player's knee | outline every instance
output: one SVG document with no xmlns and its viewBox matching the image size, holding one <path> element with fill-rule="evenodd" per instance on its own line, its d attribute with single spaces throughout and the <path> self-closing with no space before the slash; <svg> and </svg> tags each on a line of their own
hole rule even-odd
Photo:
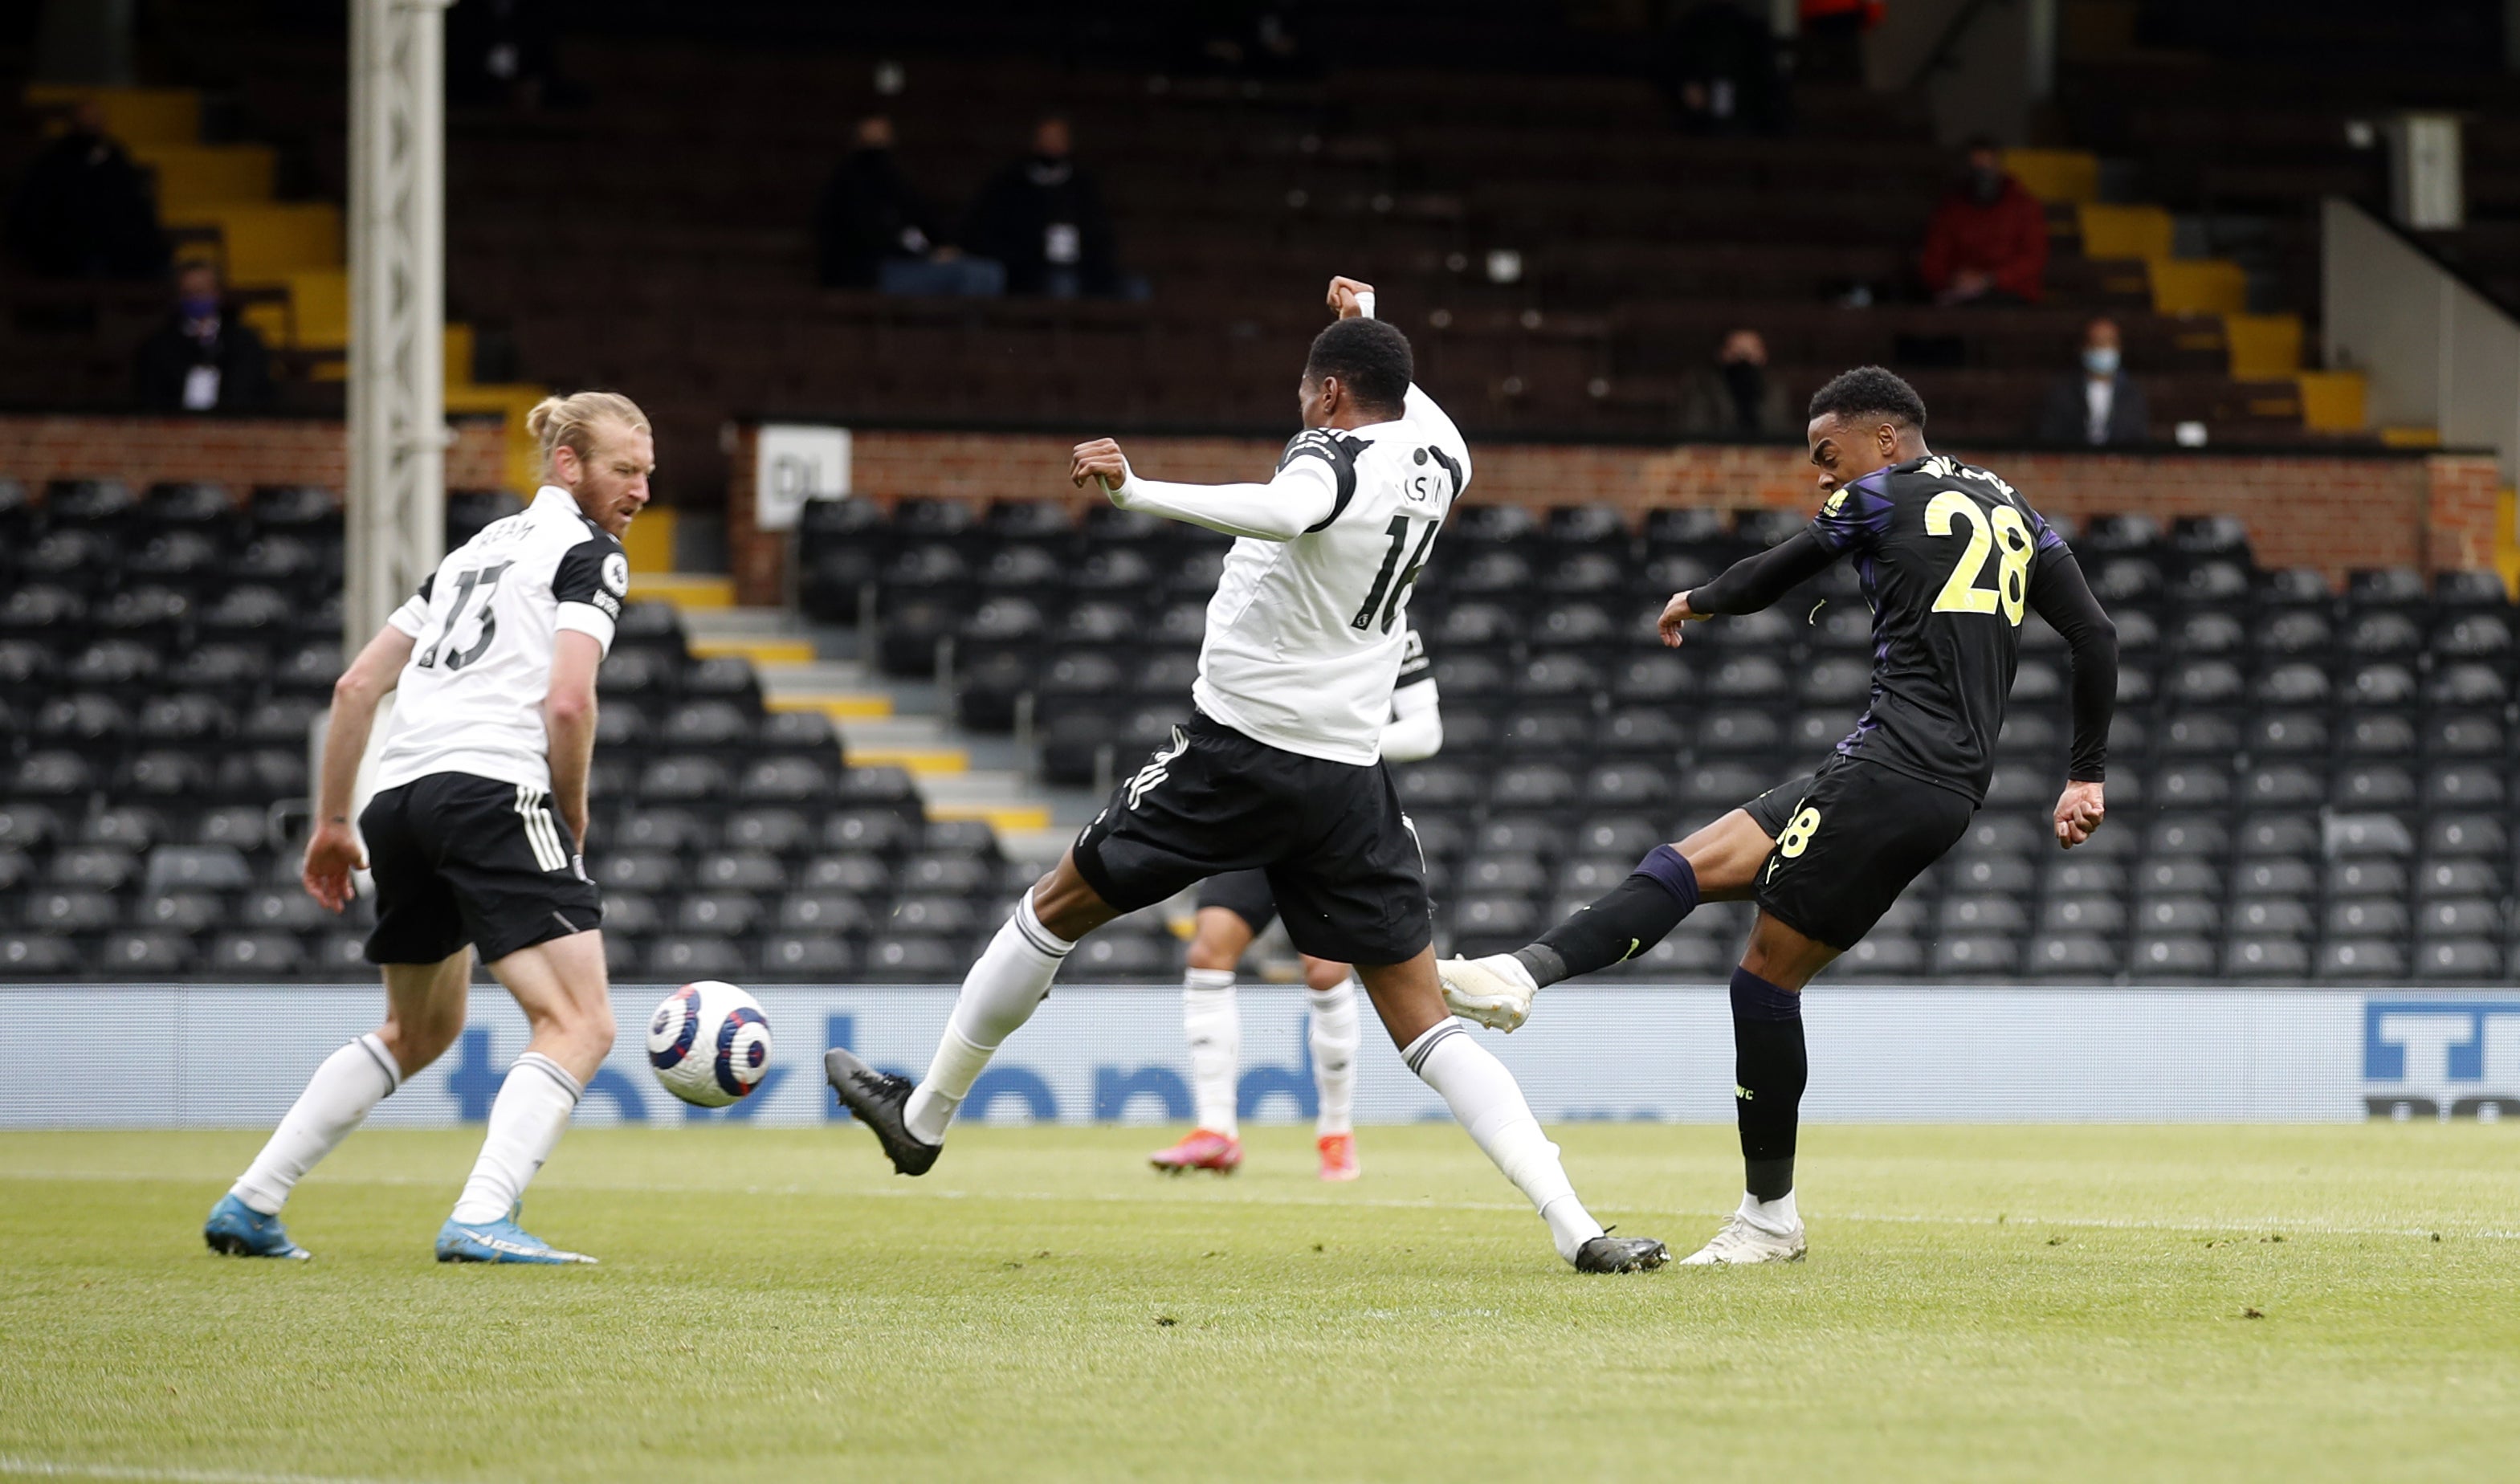
<svg viewBox="0 0 2520 1484">
<path fill-rule="evenodd" d="M 1222 935 L 1201 931 L 1192 938 L 1185 957 L 1186 966 L 1192 969 L 1233 972 L 1238 967 L 1241 946 L 1228 943 Z"/>
<path fill-rule="evenodd" d="M 464 1010 L 459 1004 L 450 1011 L 432 1012 L 409 1020 L 391 1016 L 377 1034 L 406 1079 L 430 1065 L 454 1044 L 464 1027 Z"/>
<path fill-rule="evenodd" d="M 1308 957 L 1303 960 L 1304 977 L 1309 988 L 1317 992 L 1326 992 L 1336 988 L 1347 980 L 1350 970 L 1344 964 Z"/>
</svg>

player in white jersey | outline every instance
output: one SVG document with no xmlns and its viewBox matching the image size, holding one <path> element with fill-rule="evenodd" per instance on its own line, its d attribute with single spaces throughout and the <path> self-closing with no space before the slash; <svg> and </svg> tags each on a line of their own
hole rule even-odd
<svg viewBox="0 0 2520 1484">
<path fill-rule="evenodd" d="M 1510 1074 L 1446 1012 L 1434 970 L 1422 860 L 1378 750 L 1408 633 L 1405 606 L 1443 520 L 1471 474 L 1469 456 L 1453 423 L 1414 384 L 1407 337 L 1371 317 L 1371 285 L 1334 278 L 1328 297 L 1339 318 L 1314 340 L 1298 388 L 1303 425 L 1268 484 L 1193 486 L 1140 479 L 1107 438 L 1075 449 L 1071 480 L 1099 480 L 1115 503 L 1237 535 L 1209 609 L 1194 698 L 1198 715 L 1121 786 L 1058 865 L 1030 890 L 968 974 L 927 1075 L 918 1083 L 876 1071 L 843 1048 L 826 1055 L 827 1074 L 843 1103 L 873 1130 L 899 1173 L 921 1175 L 934 1164 L 953 1115 L 1003 1040 L 1030 1017 L 1076 940 L 1099 925 L 1221 873 L 1263 868 L 1294 946 L 1319 958 L 1353 964 L 1409 1067 L 1438 1093 L 1483 1149 L 1542 1212 L 1560 1256 L 1584 1272 L 1621 1272 L 1660 1266 L 1669 1254 L 1656 1239 L 1610 1237 L 1585 1210 Z"/>
<path fill-rule="evenodd" d="M 629 571 L 618 536 L 648 500 L 653 445 L 645 414 L 616 393 L 585 392 L 539 403 L 527 419 L 544 451 L 547 480 L 524 513 L 494 522 L 444 561 L 358 655 L 337 685 L 326 739 L 316 823 L 302 868 L 307 891 L 338 913 L 372 855 L 378 921 L 365 952 L 382 968 L 387 1000 L 385 1022 L 326 1059 L 253 1164 L 213 1210 L 203 1233 L 213 1250 L 244 1256 L 305 1258 L 277 1217 L 293 1186 L 383 1099 L 441 1055 L 461 1032 L 475 953 L 523 1009 L 532 1034 L 490 1107 L 483 1149 L 434 1248 L 439 1261 L 561 1264 L 594 1261 L 551 1246 L 516 1225 L 518 1196 L 551 1152 L 613 1040 L 598 889 L 582 868 L 596 711 L 596 672 L 611 642 Z M 400 692 L 375 770 L 375 793 L 352 832 L 349 811 L 376 712 L 385 693 Z"/>
<path fill-rule="evenodd" d="M 1231 1174 L 1243 1160 L 1238 1138 L 1239 1013 L 1235 980 L 1241 958 L 1278 914 L 1267 872 L 1255 869 L 1212 877 L 1199 885 L 1184 978 L 1184 1021 L 1191 1054 L 1194 1126 L 1189 1137 L 1149 1157 L 1154 1169 L 1171 1175 L 1198 1169 Z M 1316 1095 L 1316 1129 L 1321 1180 L 1341 1183 L 1359 1178 L 1352 1113 L 1359 1028 L 1355 981 L 1349 964 L 1300 955 L 1308 995 L 1307 1046 Z M 1437 686 L 1420 638 L 1412 628 L 1392 694 L 1391 717 L 1381 730 L 1380 752 L 1386 762 L 1418 761 L 1440 751 L 1443 734 Z"/>
</svg>

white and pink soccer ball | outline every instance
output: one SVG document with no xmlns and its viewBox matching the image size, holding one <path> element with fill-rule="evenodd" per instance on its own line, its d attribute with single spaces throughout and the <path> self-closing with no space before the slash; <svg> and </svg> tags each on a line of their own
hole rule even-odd
<svg viewBox="0 0 2520 1484">
<path fill-rule="evenodd" d="M 661 1001 L 651 1020 L 647 1043 L 651 1066 L 665 1089 L 686 1102 L 704 1107 L 723 1107 L 743 1099 L 759 1087 L 769 1068 L 772 1051 L 771 1029 L 759 1004 L 740 987 L 720 981 L 702 981 L 685 985 Z"/>
</svg>

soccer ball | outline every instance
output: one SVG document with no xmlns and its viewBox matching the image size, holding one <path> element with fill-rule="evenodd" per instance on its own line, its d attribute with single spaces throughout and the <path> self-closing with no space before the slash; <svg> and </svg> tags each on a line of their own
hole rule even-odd
<svg viewBox="0 0 2520 1484">
<path fill-rule="evenodd" d="M 647 1043 L 651 1066 L 665 1089 L 688 1103 L 707 1107 L 728 1106 L 752 1093 L 761 1083 L 770 1065 L 772 1047 L 770 1026 L 759 1005 L 742 988 L 720 981 L 702 981 L 685 985 L 661 1001 L 651 1020 Z"/>
</svg>

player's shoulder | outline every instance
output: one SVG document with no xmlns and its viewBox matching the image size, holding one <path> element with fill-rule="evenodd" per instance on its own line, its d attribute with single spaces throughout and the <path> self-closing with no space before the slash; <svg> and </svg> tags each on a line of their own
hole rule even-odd
<svg viewBox="0 0 2520 1484">
<path fill-rule="evenodd" d="M 1324 459 L 1335 471 L 1352 473 L 1356 460 L 1372 446 L 1371 441 L 1344 430 L 1327 427 L 1304 429 L 1289 439 L 1282 452 L 1277 468 L 1282 471 L 1299 458 L 1310 456 Z"/>
<path fill-rule="evenodd" d="M 553 595 L 562 602 L 590 603 L 616 619 L 627 597 L 630 574 L 626 552 L 619 540 L 594 521 L 574 513 L 568 522 L 553 521 L 555 552 L 552 579 Z"/>
</svg>

